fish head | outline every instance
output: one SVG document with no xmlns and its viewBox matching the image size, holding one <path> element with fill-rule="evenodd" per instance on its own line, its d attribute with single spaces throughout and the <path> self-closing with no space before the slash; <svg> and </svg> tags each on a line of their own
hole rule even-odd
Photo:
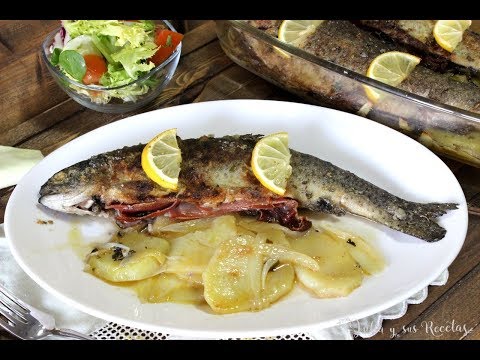
<svg viewBox="0 0 480 360">
<path fill-rule="evenodd" d="M 39 194 L 39 203 L 51 209 L 58 211 L 75 214 L 84 215 L 89 214 L 94 215 L 102 210 L 98 199 L 95 195 L 94 187 L 94 183 L 88 173 L 82 171 L 77 167 L 67 168 L 58 172 L 47 181 L 41 188 Z"/>
</svg>

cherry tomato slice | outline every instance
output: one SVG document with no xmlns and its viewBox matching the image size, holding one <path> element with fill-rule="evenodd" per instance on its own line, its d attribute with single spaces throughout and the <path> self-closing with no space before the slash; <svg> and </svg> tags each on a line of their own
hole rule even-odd
<svg viewBox="0 0 480 360">
<path fill-rule="evenodd" d="M 105 61 L 102 56 L 97 55 L 93 54 L 88 54 L 83 56 L 85 61 L 87 70 L 82 80 L 84 84 L 88 85 L 91 84 L 99 84 L 100 79 L 105 72 L 107 72 L 107 66 Z"/>
<path fill-rule="evenodd" d="M 150 60 L 157 66 L 167 59 L 174 51 L 178 45 L 182 40 L 184 35 L 179 33 L 168 30 L 162 29 L 158 29 L 155 35 L 155 45 L 161 46 Z"/>
</svg>

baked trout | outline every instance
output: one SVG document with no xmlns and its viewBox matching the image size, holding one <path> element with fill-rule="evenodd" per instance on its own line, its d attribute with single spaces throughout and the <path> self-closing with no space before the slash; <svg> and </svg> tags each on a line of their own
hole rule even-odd
<svg viewBox="0 0 480 360">
<path fill-rule="evenodd" d="M 316 30 L 297 46 L 302 49 L 318 57 L 360 74 L 366 74 L 370 64 L 375 58 L 383 53 L 391 51 L 410 52 L 405 46 L 380 38 L 348 21 L 342 20 L 325 20 Z M 480 113 L 480 89 L 472 82 L 467 81 L 463 82 L 450 74 L 437 72 L 425 66 L 420 62 L 404 81 L 400 83 L 397 87 L 406 91 L 449 105 L 472 112 Z M 270 68 L 294 81 L 303 83 L 325 95 L 333 97 L 340 92 L 338 86 L 343 87 L 342 91 L 349 94 L 337 96 L 349 99 L 331 99 L 331 101 L 340 101 L 352 104 L 358 103 L 361 108 L 368 100 L 364 94 L 364 90 L 357 84 L 351 84 L 351 88 L 327 74 L 320 74 L 318 69 L 303 66 L 299 70 L 298 65 L 294 60 L 290 61 L 276 52 L 262 48 L 261 44 L 253 39 L 246 39 L 259 60 Z M 276 34 L 281 23 L 277 20 L 262 20 L 260 21 L 249 21 L 250 24 L 270 34 Z"/>
<path fill-rule="evenodd" d="M 386 35 L 395 41 L 407 46 L 409 50 L 425 59 L 434 69 L 443 71 L 449 68 L 451 64 L 455 65 L 456 69 L 463 70 L 469 73 L 474 73 L 478 74 L 480 71 L 480 35 L 467 29 L 464 33 L 461 41 L 452 53 L 442 48 L 436 41 L 433 35 L 433 30 L 436 20 L 361 20 L 355 21 L 369 28 L 380 32 Z"/>
<path fill-rule="evenodd" d="M 428 106 L 421 106 L 407 97 L 387 96 L 376 102 L 371 102 L 366 95 L 365 89 L 359 81 L 348 79 L 340 70 L 332 71 L 326 66 L 320 66 L 303 58 L 294 56 L 286 57 L 268 43 L 268 36 L 276 37 L 282 20 L 251 20 L 246 22 L 260 31 L 253 34 L 247 29 L 237 30 L 225 23 L 219 21 L 220 33 L 226 34 L 221 43 L 231 58 L 237 63 L 269 81 L 299 95 L 310 102 L 364 116 L 406 133 L 431 149 L 480 168 L 480 154 L 477 139 L 480 133 L 480 123 L 473 120 L 461 119 L 457 114 L 458 108 L 480 114 L 480 89 L 463 75 L 437 72 L 423 65 L 424 58 L 398 87 L 411 93 L 436 101 L 440 105 L 452 105 L 451 112 L 434 110 Z M 365 74 L 372 60 L 382 53 L 393 50 L 410 52 L 405 46 L 397 44 L 385 37 L 380 37 L 346 20 L 326 20 L 297 47 L 316 57 L 341 66 L 356 73 Z"/>
<path fill-rule="evenodd" d="M 427 241 L 437 241 L 445 236 L 446 230 L 436 223 L 436 218 L 457 207 L 454 203 L 430 203 L 424 204 L 407 201 L 395 196 L 347 171 L 313 156 L 291 150 L 291 164 L 293 171 L 287 185 L 285 196 L 278 196 L 261 185 L 252 172 L 250 166 L 252 149 L 262 135 L 242 135 L 217 138 L 205 136 L 195 139 L 177 140 L 182 153 L 182 160 L 178 191 L 174 192 L 163 188 L 149 179 L 141 167 L 141 154 L 144 144 L 128 147 L 98 155 L 57 172 L 41 187 L 39 202 L 45 206 L 58 211 L 76 214 L 86 214 L 113 217 L 120 226 L 128 226 L 163 215 L 178 219 L 192 219 L 219 215 L 236 212 L 257 216 L 259 220 L 278 223 L 292 230 L 304 231 L 312 225 L 307 219 L 298 215 L 297 208 L 338 215 L 351 213 L 385 225 L 391 228 Z"/>
</svg>

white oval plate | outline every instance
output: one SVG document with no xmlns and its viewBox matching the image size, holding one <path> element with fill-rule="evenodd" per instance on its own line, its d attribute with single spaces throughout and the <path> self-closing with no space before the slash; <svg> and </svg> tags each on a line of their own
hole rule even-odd
<svg viewBox="0 0 480 360">
<path fill-rule="evenodd" d="M 13 255 L 27 274 L 48 291 L 80 310 L 100 318 L 134 327 L 184 336 L 205 337 L 246 337 L 278 335 L 328 327 L 365 317 L 394 305 L 425 287 L 450 265 L 460 250 L 466 234 L 468 218 L 465 198 L 456 178 L 439 158 L 417 142 L 393 130 L 361 117 L 330 109 L 296 103 L 253 100 L 231 100 L 192 104 L 168 108 L 133 116 L 99 128 L 72 141 L 50 154 L 26 175 L 16 187 L 6 209 L 5 224 Z M 325 159 L 407 200 L 422 202 L 456 202 L 460 208 L 445 215 L 438 221 L 447 231 L 446 237 L 435 243 L 428 243 L 361 219 L 350 216 L 332 220 L 344 228 L 349 228 L 374 240 L 386 257 L 388 265 L 381 274 L 367 278 L 361 286 L 347 297 L 335 299 L 317 299 L 299 288 L 269 308 L 259 312 L 216 315 L 196 306 L 168 303 L 143 305 L 130 290 L 109 285 L 84 272 L 82 260 L 68 238 L 74 224 L 83 235 L 84 244 L 107 239 L 111 224 L 98 218 L 55 213 L 37 204 L 39 187 L 57 171 L 99 153 L 147 141 L 159 132 L 172 127 L 177 127 L 179 136 L 186 138 L 209 134 L 218 135 L 288 131 L 291 148 Z M 38 225 L 37 219 L 53 220 L 54 224 Z"/>
</svg>

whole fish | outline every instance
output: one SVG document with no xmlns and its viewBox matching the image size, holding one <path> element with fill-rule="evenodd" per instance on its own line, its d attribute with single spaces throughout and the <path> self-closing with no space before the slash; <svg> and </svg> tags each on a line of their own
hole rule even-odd
<svg viewBox="0 0 480 360">
<path fill-rule="evenodd" d="M 382 33 L 386 35 L 395 41 L 401 43 L 420 56 L 426 55 L 426 59 L 433 68 L 439 70 L 444 70 L 448 69 L 450 64 L 456 65 L 456 68 L 467 72 L 480 73 L 480 34 L 467 29 L 464 33 L 461 41 L 451 53 L 441 47 L 436 41 L 433 34 L 433 30 L 436 22 L 435 20 L 361 20 L 355 21 L 369 28 Z"/>
<path fill-rule="evenodd" d="M 174 192 L 161 187 L 147 177 L 141 165 L 142 144 L 97 155 L 59 171 L 41 187 L 39 202 L 52 209 L 68 213 L 97 215 L 115 218 L 120 225 L 127 226 L 163 215 L 178 219 L 189 219 L 207 217 L 236 212 L 257 216 L 259 220 L 278 223 L 293 230 L 304 231 L 312 225 L 307 219 L 298 215 L 297 208 L 303 208 L 318 212 L 342 215 L 348 212 L 385 225 L 391 228 L 427 241 L 437 241 L 445 236 L 446 230 L 436 223 L 436 218 L 457 207 L 452 203 L 416 203 L 401 199 L 345 170 L 313 156 L 291 150 L 291 165 L 293 169 L 284 196 L 278 196 L 261 185 L 250 168 L 252 150 L 262 135 L 244 135 L 216 138 L 209 136 L 183 140 L 177 137 L 182 156 L 178 190 Z"/>
<path fill-rule="evenodd" d="M 314 32 L 296 46 L 320 58 L 341 66 L 360 74 L 366 74 L 370 64 L 375 58 L 383 53 L 391 51 L 410 52 L 405 46 L 380 38 L 348 21 L 344 20 L 325 20 L 316 28 Z M 255 57 L 254 61 L 264 64 L 291 84 L 292 89 L 298 88 L 323 95 L 327 104 L 357 112 L 368 100 L 362 87 L 358 84 L 347 84 L 334 76 L 311 66 L 305 66 L 305 62 L 293 60 L 287 61 L 285 57 L 252 38 L 246 38 L 250 51 Z M 437 72 L 425 66 L 420 62 L 406 78 L 397 87 L 403 90 L 449 105 L 473 112 L 480 113 L 480 89 L 473 82 L 465 81 L 459 81 L 452 74 Z M 272 35 L 277 33 L 281 22 L 277 20 L 255 20 L 248 23 Z M 265 72 L 262 68 L 259 73 Z"/>
<path fill-rule="evenodd" d="M 480 133 L 480 123 L 461 119 L 456 113 L 461 109 L 480 114 L 480 89 L 464 75 L 438 72 L 424 65 L 425 57 L 398 87 L 403 90 L 429 99 L 433 104 L 454 106 L 450 111 L 438 111 L 428 106 L 421 106 L 407 97 L 393 96 L 386 96 L 375 102 L 370 101 L 366 94 L 364 86 L 358 81 L 349 79 L 343 75 L 343 71 L 331 71 L 325 66 L 320 66 L 303 58 L 294 56 L 286 57 L 269 44 L 267 34 L 276 38 L 283 20 L 248 20 L 248 24 L 265 33 L 252 35 L 247 31 L 230 31 L 224 41 L 230 54 L 234 60 L 256 74 L 301 96 L 310 102 L 364 116 L 406 133 L 431 149 L 480 167 L 480 157 L 476 140 Z M 318 58 L 339 65 L 355 73 L 365 75 L 372 60 L 381 54 L 390 51 L 411 52 L 408 48 L 385 37 L 380 37 L 346 20 L 326 20 L 317 27 L 313 33 L 295 45 Z"/>
</svg>

